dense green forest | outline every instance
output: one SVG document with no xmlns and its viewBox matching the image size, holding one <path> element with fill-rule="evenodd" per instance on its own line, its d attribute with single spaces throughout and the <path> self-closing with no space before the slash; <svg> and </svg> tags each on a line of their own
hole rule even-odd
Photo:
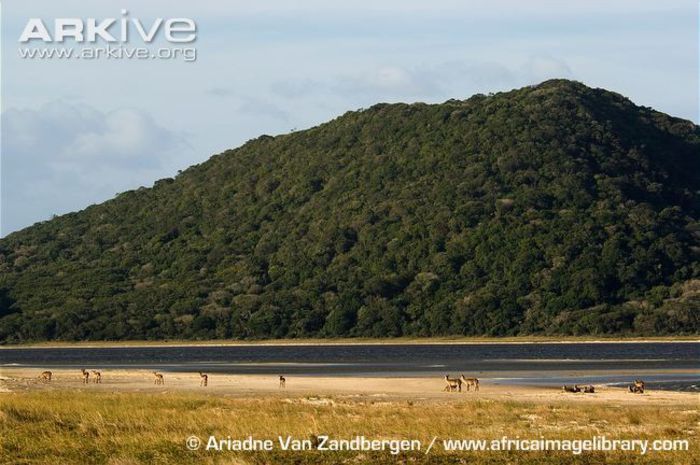
<svg viewBox="0 0 700 465">
<path fill-rule="evenodd" d="M 618 94 L 569 81 L 555 80 L 522 89 L 439 104 L 381 104 L 345 115 L 314 128 L 275 137 L 263 136 L 146 188 L 126 192 L 109 201 L 29 227 L 0 240 L 0 341 L 192 338 L 250 338 L 431 335 L 600 334 L 695 334 L 700 333 L 700 126 L 637 105 Z"/>
</svg>

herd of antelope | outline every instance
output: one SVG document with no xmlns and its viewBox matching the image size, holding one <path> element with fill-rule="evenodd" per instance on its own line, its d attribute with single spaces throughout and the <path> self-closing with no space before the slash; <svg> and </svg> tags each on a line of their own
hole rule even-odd
<svg viewBox="0 0 700 465">
<path fill-rule="evenodd" d="M 43 371 L 38 377 L 40 382 L 48 383 L 52 381 L 53 375 L 52 371 Z M 165 379 L 163 374 L 153 370 L 154 380 L 154 385 L 165 385 Z M 98 384 L 102 384 L 102 376 L 100 371 L 91 370 L 93 383 Z M 209 375 L 199 371 L 200 383 L 200 387 L 208 387 Z M 83 368 L 81 371 L 81 376 L 82 384 L 89 384 L 90 380 L 90 372 Z M 286 388 L 286 378 L 280 374 L 279 379 L 279 388 L 282 389 Z M 477 389 L 478 387 L 478 379 L 477 381 Z"/>
<path fill-rule="evenodd" d="M 583 386 L 577 385 L 569 386 L 571 385 L 563 385 L 562 388 L 562 392 L 579 393 L 579 392 L 586 393 L 595 393 L 595 388 L 591 385 L 587 385 Z M 631 393 L 636 393 L 643 394 L 645 391 L 645 383 L 640 379 L 636 379 L 632 384 L 628 385 L 628 391 Z"/>
<path fill-rule="evenodd" d="M 448 374 L 444 376 L 445 384 L 443 391 L 450 392 L 462 392 L 462 386 L 465 385 L 468 392 L 473 385 L 475 391 L 479 391 L 479 382 L 478 378 L 466 378 L 463 374 L 458 378 L 450 378 Z M 592 385 L 577 385 L 566 385 L 562 386 L 562 392 L 579 393 L 595 393 L 595 387 Z M 637 378 L 633 383 L 628 386 L 629 392 L 643 394 L 645 390 L 645 382 Z"/>
<path fill-rule="evenodd" d="M 93 383 L 97 384 L 101 384 L 102 377 L 101 372 L 92 370 L 93 379 Z M 86 371 L 85 369 L 81 369 L 82 376 L 82 380 L 83 384 L 88 384 L 90 381 L 90 372 Z"/>
<path fill-rule="evenodd" d="M 462 386 L 465 385 L 468 392 L 473 385 L 475 392 L 479 390 L 479 382 L 478 378 L 466 378 L 463 374 L 458 378 L 450 378 L 449 375 L 445 375 L 445 382 L 446 384 L 443 390 L 449 392 L 462 392 Z"/>
<path fill-rule="evenodd" d="M 470 391 L 473 386 L 475 392 L 479 392 L 479 379 L 475 377 L 469 378 L 463 374 L 458 378 L 452 378 L 447 375 L 444 376 L 445 384 L 443 391 L 450 392 L 462 392 L 462 387 L 466 386 L 466 391 Z M 566 385 L 562 386 L 562 392 L 575 393 L 595 393 L 595 387 L 592 385 L 577 385 Z M 96 384 L 102 384 L 102 378 L 101 372 L 94 370 L 88 371 L 83 368 L 81 372 L 82 383 L 87 385 L 90 381 L 90 373 L 92 373 L 92 382 Z M 627 387 L 630 393 L 638 393 L 643 394 L 645 391 L 645 383 L 641 379 L 637 379 Z M 41 382 L 48 383 L 52 381 L 53 375 L 52 371 L 43 371 L 38 378 Z M 156 371 L 153 371 L 155 385 L 165 385 L 164 375 Z M 200 387 L 208 387 L 209 375 L 199 371 L 200 381 Z M 279 388 L 282 389 L 286 388 L 286 378 L 280 374 L 279 379 Z"/>
<path fill-rule="evenodd" d="M 583 386 L 575 385 L 571 386 L 567 385 L 563 385 L 565 386 L 562 386 L 562 392 L 566 392 L 577 393 L 581 392 L 584 393 L 595 393 L 595 387 L 592 385 L 587 385 Z"/>
</svg>

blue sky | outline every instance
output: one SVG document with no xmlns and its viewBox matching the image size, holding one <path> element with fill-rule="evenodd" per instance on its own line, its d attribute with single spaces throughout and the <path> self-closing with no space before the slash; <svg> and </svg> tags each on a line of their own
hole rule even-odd
<svg viewBox="0 0 700 465">
<path fill-rule="evenodd" d="M 4 235 L 55 215 L 78 210 L 129 189 L 145 186 L 261 134 L 279 134 L 316 125 L 346 112 L 380 102 L 434 102 L 520 87 L 554 77 L 566 77 L 620 92 L 640 104 L 698 122 L 698 7 L 696 1 L 597 0 L 563 2 L 559 0 L 419 1 L 229 1 L 110 1 L 7 0 L 2 2 L 2 192 L 0 233 Z M 93 61 L 20 59 L 18 38 L 28 19 L 36 16 L 51 24 L 56 17 L 119 17 L 122 8 L 145 22 L 157 17 L 191 17 L 198 25 L 196 62 L 177 60 L 99 60 Z"/>
</svg>

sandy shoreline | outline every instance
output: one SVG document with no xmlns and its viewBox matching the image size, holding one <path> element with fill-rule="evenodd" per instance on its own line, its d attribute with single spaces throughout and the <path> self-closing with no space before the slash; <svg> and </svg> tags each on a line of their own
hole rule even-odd
<svg viewBox="0 0 700 465">
<path fill-rule="evenodd" d="M 340 339 L 296 339 L 233 341 L 221 340 L 199 341 L 180 340 L 170 341 L 96 341 L 70 342 L 48 342 L 8 345 L 0 345 L 0 351 L 10 349 L 41 349 L 64 348 L 127 348 L 150 347 L 247 347 L 252 346 L 275 347 L 297 346 L 390 345 L 458 345 L 463 344 L 486 345 L 494 344 L 498 345 L 529 344 L 617 344 L 640 343 L 700 343 L 700 338 L 692 336 L 673 336 L 665 337 L 625 338 L 551 337 L 522 337 L 486 338 L 480 337 L 411 338 L 359 339 L 348 338 Z"/>
<path fill-rule="evenodd" d="M 438 377 L 420 378 L 286 376 L 286 389 L 280 389 L 277 376 L 266 375 L 247 375 L 209 374 L 209 387 L 201 387 L 199 373 L 164 373 L 164 385 L 154 385 L 154 376 L 150 370 L 124 369 L 101 370 L 102 384 L 83 384 L 80 371 L 75 369 L 52 369 L 53 377 L 50 383 L 41 382 L 38 377 L 42 370 L 34 368 L 1 368 L 0 373 L 0 392 L 9 392 L 69 390 L 77 392 L 137 392 L 154 394 L 173 392 L 193 392 L 230 397 L 306 398 L 321 402 L 333 402 L 333 397 L 353 398 L 376 401 L 387 400 L 413 400 L 468 401 L 473 400 L 543 402 L 566 402 L 659 405 L 684 404 L 700 407 L 700 394 L 696 393 L 648 390 L 644 395 L 631 394 L 624 388 L 596 385 L 596 394 L 579 394 L 565 393 L 554 387 L 494 384 L 482 379 L 479 392 L 444 392 L 445 381 Z"/>
</svg>

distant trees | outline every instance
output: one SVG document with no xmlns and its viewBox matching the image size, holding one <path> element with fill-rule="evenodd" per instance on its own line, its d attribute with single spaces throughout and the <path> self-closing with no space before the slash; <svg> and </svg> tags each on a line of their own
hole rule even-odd
<svg viewBox="0 0 700 465">
<path fill-rule="evenodd" d="M 0 342 L 56 339 L 249 338 L 430 335 L 595 334 L 626 333 L 642 334 L 699 333 L 700 295 L 700 129 L 693 124 L 634 105 L 619 95 L 566 81 L 550 81 L 539 86 L 436 105 L 379 104 L 363 112 L 352 112 L 319 127 L 275 137 L 264 136 L 154 184 L 153 188 L 125 192 L 110 201 L 36 225 L 0 240 Z"/>
</svg>

